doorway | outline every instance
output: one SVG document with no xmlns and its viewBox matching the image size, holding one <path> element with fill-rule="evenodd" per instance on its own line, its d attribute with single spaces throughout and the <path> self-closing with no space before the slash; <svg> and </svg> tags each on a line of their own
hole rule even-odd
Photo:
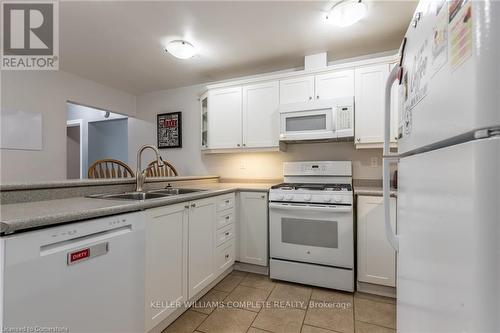
<svg viewBox="0 0 500 333">
<path fill-rule="evenodd" d="M 82 122 L 79 120 L 74 120 L 70 121 L 67 121 L 67 154 L 66 165 L 67 179 L 82 179 L 82 165 L 81 161 L 82 149 Z"/>
<path fill-rule="evenodd" d="M 117 113 L 78 104 L 67 101 L 67 108 L 66 116 L 67 126 L 67 179 L 82 179 L 87 178 L 89 166 L 95 161 L 103 159 L 116 159 L 128 164 L 128 117 Z"/>
</svg>

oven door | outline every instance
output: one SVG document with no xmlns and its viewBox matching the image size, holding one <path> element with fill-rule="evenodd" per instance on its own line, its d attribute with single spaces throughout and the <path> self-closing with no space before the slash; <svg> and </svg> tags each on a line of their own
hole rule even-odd
<svg viewBox="0 0 500 333">
<path fill-rule="evenodd" d="M 336 138 L 335 111 L 335 106 L 329 105 L 313 109 L 292 111 L 288 110 L 280 113 L 280 140 L 285 141 L 307 140 L 326 139 L 331 139 Z"/>
<path fill-rule="evenodd" d="M 271 258 L 311 263 L 347 268 L 354 268 L 353 217 L 352 206 L 302 204 L 269 202 L 270 218 L 270 248 Z"/>
</svg>

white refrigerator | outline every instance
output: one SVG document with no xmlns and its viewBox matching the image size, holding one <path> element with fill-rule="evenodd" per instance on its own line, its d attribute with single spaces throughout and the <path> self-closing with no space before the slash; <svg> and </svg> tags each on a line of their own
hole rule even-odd
<svg viewBox="0 0 500 333">
<path fill-rule="evenodd" d="M 392 70 L 386 89 L 386 101 L 391 100 L 391 90 L 399 93 L 399 136 L 397 153 L 389 150 L 390 108 L 386 102 L 384 160 L 384 193 L 387 237 L 397 252 L 397 332 L 500 332 L 500 1 L 461 1 L 420 1 L 400 51 L 402 67 Z M 389 163 L 398 163 L 398 189 L 397 230 L 392 230 L 389 220 Z M 400 89 L 391 89 L 393 82 Z"/>
</svg>

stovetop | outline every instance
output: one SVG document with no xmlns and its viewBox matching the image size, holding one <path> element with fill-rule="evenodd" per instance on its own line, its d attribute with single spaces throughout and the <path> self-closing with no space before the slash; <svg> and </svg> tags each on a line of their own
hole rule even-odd
<svg viewBox="0 0 500 333">
<path fill-rule="evenodd" d="M 283 183 L 271 187 L 271 189 L 278 190 L 288 191 L 299 190 L 324 191 L 341 191 L 348 192 L 353 190 L 351 184 L 328 184 L 306 183 Z"/>
</svg>

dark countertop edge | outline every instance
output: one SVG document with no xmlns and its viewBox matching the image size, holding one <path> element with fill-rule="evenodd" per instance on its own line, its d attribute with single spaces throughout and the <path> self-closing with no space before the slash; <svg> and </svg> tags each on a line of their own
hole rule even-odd
<svg viewBox="0 0 500 333">
<path fill-rule="evenodd" d="M 174 198 L 164 198 L 145 201 L 126 201 L 121 205 L 93 209 L 86 212 L 83 216 L 81 212 L 56 214 L 37 218 L 29 217 L 31 218 L 12 220 L 8 222 L 0 221 L 0 236 L 8 236 L 20 231 L 28 231 L 34 229 L 44 228 L 61 224 L 72 223 L 100 217 L 102 217 L 129 212 L 138 211 L 175 204 L 188 201 L 197 200 L 229 193 L 242 191 L 249 192 L 268 192 L 270 189 L 248 188 L 242 187 L 240 188 L 233 188 L 210 190 L 177 196 Z M 94 199 L 97 200 L 107 200 L 105 199 Z M 50 223 L 45 221 L 50 219 Z"/>
<path fill-rule="evenodd" d="M 42 182 L 26 183 L 0 184 L 0 191 L 30 190 L 37 189 L 46 189 L 61 188 L 74 187 L 97 186 L 131 184 L 135 183 L 135 178 L 123 178 L 121 179 L 95 179 L 73 180 L 66 180 Z M 208 175 L 206 176 L 186 176 L 164 177 L 147 178 L 146 183 L 177 181 L 199 180 L 214 179 L 218 179 L 221 177 L 214 175 Z"/>
</svg>

